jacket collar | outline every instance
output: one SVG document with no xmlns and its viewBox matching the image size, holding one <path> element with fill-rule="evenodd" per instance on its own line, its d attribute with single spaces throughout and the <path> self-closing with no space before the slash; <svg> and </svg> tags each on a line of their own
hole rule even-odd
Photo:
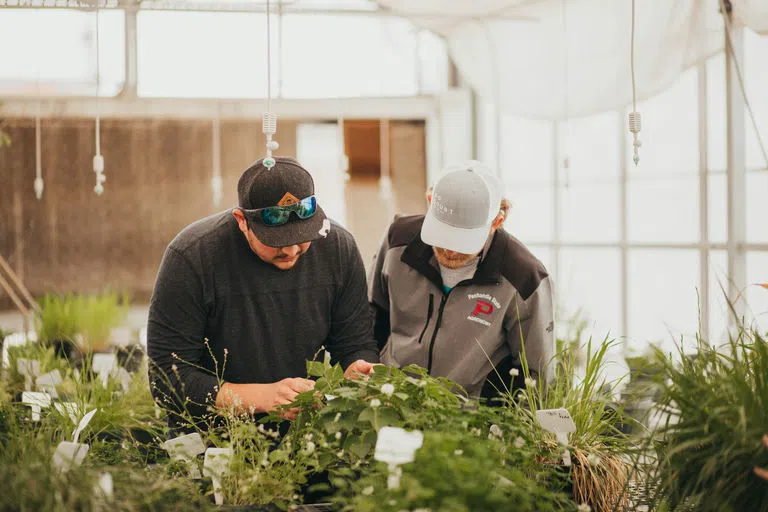
<svg viewBox="0 0 768 512">
<path fill-rule="evenodd" d="M 442 278 L 431 246 L 424 243 L 418 233 L 405 248 L 400 260 L 405 263 L 423 275 L 441 289 L 443 288 Z M 501 238 L 500 230 L 496 230 L 488 247 L 484 248 L 478 268 L 471 282 L 478 284 L 498 284 L 500 280 L 502 263 L 507 249 Z"/>
</svg>

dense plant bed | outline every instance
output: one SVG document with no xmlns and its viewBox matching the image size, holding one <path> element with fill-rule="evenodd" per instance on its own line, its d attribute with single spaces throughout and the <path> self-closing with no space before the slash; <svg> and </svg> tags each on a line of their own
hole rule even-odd
<svg viewBox="0 0 768 512">
<path fill-rule="evenodd" d="M 272 510 L 319 503 L 317 508 L 354 511 L 377 510 L 467 511 L 484 510 L 608 510 L 625 505 L 624 487 L 629 471 L 627 438 L 615 428 L 621 417 L 599 393 L 597 374 L 605 352 L 603 348 L 587 356 L 588 378 L 573 386 L 573 369 L 561 363 L 554 385 L 544 397 L 541 384 L 528 377 L 524 389 L 508 393 L 494 406 L 466 398 L 453 382 L 428 376 L 423 368 L 413 366 L 402 370 L 381 366 L 368 380 L 346 380 L 340 367 L 317 361 L 307 362 L 308 376 L 316 380 L 315 391 L 300 395 L 292 406 L 301 408 L 297 420 L 288 423 L 281 420 L 278 411 L 266 418 L 239 417 L 224 410 L 217 415 L 215 424 L 198 431 L 206 447 L 230 447 L 232 454 L 220 483 L 226 510 Z M 205 477 L 202 454 L 190 463 L 170 458 L 161 446 L 170 436 L 162 413 L 153 402 L 147 385 L 147 360 L 143 360 L 127 388 L 115 378 L 104 380 L 88 370 L 89 358 L 76 370 L 43 342 L 13 349 L 10 367 L 3 372 L 0 399 L 0 509 L 45 510 L 100 509 L 139 510 L 214 508 L 212 480 Z M 42 372 L 58 369 L 63 379 L 58 386 L 59 401 L 75 403 L 80 414 L 98 409 L 79 439 L 91 447 L 82 464 L 63 472 L 52 466 L 53 452 L 61 441 L 70 440 L 76 427 L 69 415 L 53 407 L 42 409 L 39 422 L 31 420 L 31 409 L 17 402 L 26 381 L 13 365 L 20 358 L 38 358 Z M 385 425 L 423 433 L 423 445 L 415 453 L 414 461 L 400 466 L 399 485 L 390 489 L 390 467 L 374 458 L 378 433 Z M 563 446 L 537 424 L 534 413 L 539 408 L 567 407 L 578 427 L 568 440 L 573 466 L 563 466 Z M 112 478 L 112 494 L 99 486 L 107 473 Z"/>
</svg>

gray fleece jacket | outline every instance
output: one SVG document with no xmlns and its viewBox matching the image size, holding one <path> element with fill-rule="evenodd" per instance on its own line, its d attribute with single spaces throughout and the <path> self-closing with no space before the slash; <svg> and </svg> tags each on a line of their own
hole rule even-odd
<svg viewBox="0 0 768 512">
<path fill-rule="evenodd" d="M 554 313 L 552 283 L 545 268 L 522 243 L 500 228 L 487 246 L 473 279 L 462 281 L 445 294 L 440 272 L 431 247 L 422 242 L 420 234 L 424 216 L 407 216 L 395 219 L 384 238 L 368 276 L 369 300 L 376 314 L 375 333 L 381 352 L 381 363 L 400 367 L 414 363 L 426 368 L 431 375 L 446 377 L 462 385 L 470 396 L 492 396 L 495 388 L 511 386 L 509 370 L 518 366 L 523 344 L 530 369 L 541 378 L 549 378 L 547 369 L 554 352 Z"/>
</svg>

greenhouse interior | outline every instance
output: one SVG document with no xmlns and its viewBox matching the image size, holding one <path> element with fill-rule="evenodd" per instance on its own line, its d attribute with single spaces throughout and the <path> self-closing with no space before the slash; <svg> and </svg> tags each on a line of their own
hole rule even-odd
<svg viewBox="0 0 768 512">
<path fill-rule="evenodd" d="M 0 511 L 279 510 L 367 512 L 560 511 L 768 512 L 768 1 L 758 0 L 0 0 Z"/>
</svg>

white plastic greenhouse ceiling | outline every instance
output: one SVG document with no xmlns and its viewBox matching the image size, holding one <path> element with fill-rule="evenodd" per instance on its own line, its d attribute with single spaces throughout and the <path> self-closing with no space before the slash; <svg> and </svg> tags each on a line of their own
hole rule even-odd
<svg viewBox="0 0 768 512">
<path fill-rule="evenodd" d="M 768 162 L 768 0 L 0 0 L 0 510 L 178 510 L 499 511 L 768 511 Z"/>
</svg>

